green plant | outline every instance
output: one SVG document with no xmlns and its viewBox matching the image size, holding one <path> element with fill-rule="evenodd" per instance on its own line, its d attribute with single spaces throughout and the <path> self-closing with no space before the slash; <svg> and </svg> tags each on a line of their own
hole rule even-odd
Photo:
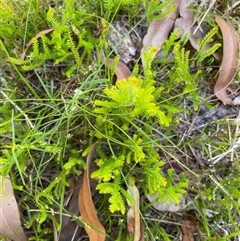
<svg viewBox="0 0 240 241">
<path fill-rule="evenodd" d="M 173 0 L 169 0 L 163 1 L 160 3 L 158 1 L 152 0 L 151 1 L 145 0 L 143 4 L 146 11 L 147 18 L 148 22 L 150 22 L 155 19 L 159 19 L 163 18 L 173 11 L 175 7 L 174 3 L 173 5 Z"/>
<path fill-rule="evenodd" d="M 162 46 L 162 55 L 161 60 L 155 58 L 156 47 L 151 47 L 144 53 L 145 69 L 141 71 L 141 63 L 134 66 L 133 76 L 112 85 L 110 79 L 114 76 L 107 73 L 100 62 L 96 61 L 97 53 L 101 53 L 107 44 L 107 30 L 113 19 L 117 14 L 127 13 L 131 23 L 136 22 L 135 26 L 145 21 L 149 22 L 163 17 L 173 10 L 172 0 L 162 1 L 119 1 L 45 1 L 33 0 L 20 2 L 16 1 L 0 0 L 0 6 L 5 10 L 0 13 L 0 51 L 0 58 L 8 57 L 11 62 L 4 62 L 0 72 L 0 149 L 0 173 L 3 177 L 10 176 L 18 200 L 23 226 L 30 229 L 30 240 L 53 240 L 53 226 L 59 231 L 63 221 L 56 218 L 56 213 L 66 214 L 78 223 L 82 223 L 81 219 L 64 208 L 64 204 L 68 189 L 73 188 L 72 181 L 82 175 L 82 169 L 86 166 L 81 157 L 86 155 L 93 142 L 97 139 L 99 144 L 95 161 L 98 167 L 92 174 L 92 178 L 98 179 L 97 190 L 105 197 L 96 200 L 99 216 L 103 215 L 108 217 L 105 224 L 109 232 L 118 227 L 118 223 L 126 219 L 125 215 L 112 215 L 112 212 L 126 213 L 126 199 L 133 203 L 131 195 L 126 191 L 131 179 L 135 178 L 135 184 L 142 194 L 158 194 L 158 199 L 166 203 L 172 200 L 176 203 L 187 190 L 198 195 L 198 199 L 192 199 L 196 204 L 198 216 L 208 240 L 214 237 L 224 241 L 236 236 L 240 229 L 235 225 L 239 212 L 239 174 L 239 170 L 234 171 L 229 169 L 225 177 L 205 174 L 201 188 L 183 173 L 177 176 L 172 168 L 165 171 L 165 163 L 169 160 L 174 160 L 182 165 L 182 159 L 195 160 L 195 151 L 206 158 L 221 154 L 223 150 L 228 150 L 229 140 L 224 132 L 225 139 L 220 144 L 212 140 L 212 129 L 203 130 L 200 138 L 191 133 L 181 136 L 176 129 L 183 115 L 198 109 L 201 103 L 208 104 L 199 94 L 198 88 L 211 72 L 205 65 L 214 61 L 211 55 L 221 44 L 212 42 L 218 30 L 214 26 L 202 40 L 198 41 L 199 49 L 194 54 L 185 46 L 189 39 L 189 33 L 180 40 L 177 30 L 172 33 Z M 146 236 L 151 240 L 157 236 L 167 240 L 175 239 L 156 220 L 164 220 L 164 214 L 158 212 L 153 223 L 145 214 L 149 211 L 150 204 L 145 202 L 140 207 L 142 218 L 146 226 Z M 220 231 L 214 233 L 223 219 L 227 224 L 229 234 L 220 239 Z M 116 234 L 117 240 L 127 239 L 124 221 Z M 32 44 L 29 48 L 24 60 L 12 56 L 18 56 L 32 38 Z M 206 215 L 207 203 L 216 214 L 211 218 Z M 46 33 L 40 31 L 53 28 L 52 32 Z M 217 132 L 213 136 L 220 137 Z M 107 199 L 110 204 L 108 208 Z"/>
<path fill-rule="evenodd" d="M 144 180 L 142 188 L 147 192 L 151 194 L 160 193 L 160 199 L 164 199 L 166 202 L 172 199 L 178 203 L 179 194 L 184 194 L 184 189 L 187 185 L 186 179 L 182 179 L 180 185 L 173 186 L 171 185 L 173 177 L 169 172 L 168 178 L 163 175 L 161 169 L 164 164 L 160 157 L 159 153 L 155 150 L 158 145 L 156 140 L 153 136 L 153 130 L 145 127 L 143 132 L 138 126 L 139 124 L 138 120 L 141 119 L 150 124 L 155 118 L 161 126 L 169 126 L 171 119 L 156 105 L 154 93 L 154 81 L 141 80 L 135 77 L 130 77 L 129 79 L 118 81 L 116 85 L 104 90 L 107 96 L 107 100 L 95 100 L 96 107 L 94 111 L 97 115 L 96 121 L 97 125 L 97 129 L 93 131 L 93 135 L 107 143 L 111 151 L 108 156 L 104 152 L 99 153 L 100 158 L 96 160 L 99 169 L 92 174 L 92 178 L 97 178 L 100 182 L 97 187 L 100 193 L 106 193 L 110 194 L 110 212 L 118 211 L 125 212 L 125 206 L 122 197 L 129 198 L 122 186 L 128 176 L 138 176 L 138 179 Z M 141 169 L 141 174 L 138 173 Z"/>
<path fill-rule="evenodd" d="M 145 67 L 144 71 L 145 75 L 143 79 L 132 77 L 118 81 L 115 86 L 111 86 L 104 89 L 105 98 L 96 99 L 94 112 L 97 114 L 96 123 L 97 124 L 92 133 L 96 137 L 108 146 L 111 151 L 107 154 L 100 152 L 100 158 L 96 160 L 99 169 L 92 174 L 92 177 L 98 179 L 99 183 L 97 187 L 100 193 L 109 194 L 110 212 L 118 211 L 125 212 L 125 206 L 122 197 L 129 198 L 126 194 L 123 188 L 123 184 L 127 185 L 126 180 L 128 176 L 137 176 L 140 180 L 144 180 L 142 189 L 151 195 L 157 193 L 159 194 L 159 200 L 164 200 L 168 202 L 173 199 L 176 204 L 187 186 L 187 179 L 183 175 L 181 180 L 173 186 L 172 184 L 174 177 L 172 170 L 169 170 L 166 176 L 162 173 L 162 167 L 165 163 L 161 161 L 160 153 L 155 150 L 159 146 L 158 141 L 155 137 L 154 128 L 149 128 L 149 126 L 160 126 L 161 129 L 166 129 L 174 123 L 177 119 L 176 114 L 181 111 L 180 104 L 178 109 L 175 101 L 168 100 L 167 97 L 176 86 L 182 89 L 184 97 L 191 99 L 195 109 L 197 109 L 201 98 L 198 93 L 197 80 L 202 72 L 191 73 L 190 66 L 196 60 L 201 63 L 212 54 L 213 49 L 217 49 L 219 45 L 215 45 L 205 54 L 201 53 L 206 45 L 212 41 L 212 36 L 217 33 L 215 28 L 200 43 L 200 51 L 192 58 L 190 58 L 190 51 L 185 50 L 184 45 L 188 39 L 188 35 L 179 40 L 177 31 L 173 32 L 168 40 L 164 43 L 163 48 L 165 59 L 171 50 L 174 54 L 175 60 L 165 82 L 162 86 L 156 87 L 156 75 L 153 56 L 155 56 L 155 47 L 148 48 L 144 55 Z M 167 63 L 163 58 L 163 62 Z"/>
<path fill-rule="evenodd" d="M 57 20 L 54 16 L 55 10 L 52 8 L 49 9 L 46 16 L 47 21 L 53 26 L 53 31 L 48 34 L 49 38 L 44 32 L 40 32 L 39 38 L 34 37 L 32 40 L 32 50 L 25 60 L 11 57 L 9 58 L 10 62 L 22 66 L 23 70 L 31 70 L 35 68 L 39 67 L 48 60 L 54 60 L 54 64 L 58 64 L 73 59 L 75 62 L 70 62 L 71 66 L 66 73 L 69 78 L 74 70 L 78 69 L 83 72 L 87 70 L 85 68 L 88 63 L 84 66 L 81 59 L 88 59 L 94 47 L 94 43 L 93 39 L 89 33 L 85 26 L 87 21 L 89 25 L 90 23 L 88 20 L 94 16 L 89 15 L 85 9 L 80 9 L 74 12 L 74 1 L 66 1 L 65 12 L 63 13 L 61 21 Z"/>
</svg>

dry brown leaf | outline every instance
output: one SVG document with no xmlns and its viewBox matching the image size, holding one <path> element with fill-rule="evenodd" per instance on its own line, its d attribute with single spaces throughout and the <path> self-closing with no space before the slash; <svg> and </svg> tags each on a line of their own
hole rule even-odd
<svg viewBox="0 0 240 241">
<path fill-rule="evenodd" d="M 42 31 L 35 35 L 35 37 L 30 40 L 28 44 L 27 44 L 25 49 L 22 53 L 21 55 L 20 53 L 20 59 L 23 60 L 25 59 L 25 56 L 28 50 L 31 46 L 33 42 L 33 39 L 38 39 L 42 34 L 46 34 L 53 31 L 55 29 L 50 28 L 52 29 L 47 29 Z"/>
<path fill-rule="evenodd" d="M 189 32 L 190 33 L 189 40 L 193 48 L 197 50 L 199 49 L 199 45 L 197 42 L 198 39 L 203 39 L 210 29 L 208 25 L 204 24 L 203 23 L 200 29 L 199 26 L 194 25 L 194 15 L 191 9 L 189 8 L 192 1 L 190 0 L 186 0 L 181 2 L 180 9 L 179 8 L 180 17 L 176 19 L 174 27 L 174 30 L 179 29 L 180 31 L 179 36 L 182 37 L 185 33 Z M 221 60 L 221 56 L 217 53 L 213 53 L 213 55 L 217 60 Z M 210 48 L 211 44 L 208 45 L 210 46 L 206 46 L 206 50 Z"/>
<path fill-rule="evenodd" d="M 197 50 L 199 49 L 199 44 L 198 46 L 196 36 L 193 35 L 193 30 L 194 30 L 193 26 L 194 22 L 194 15 L 192 11 L 189 7 L 191 3 L 191 0 L 185 0 L 181 2 L 180 8 L 179 10 L 180 16 L 181 17 L 176 19 L 174 29 L 180 29 L 180 37 L 181 37 L 187 32 L 191 33 L 190 34 L 189 40 L 193 48 Z"/>
<path fill-rule="evenodd" d="M 182 0 L 174 0 L 175 8 L 173 12 L 172 12 L 167 16 L 161 19 L 157 20 L 153 20 L 150 24 L 148 28 L 147 34 L 144 36 L 143 41 L 143 47 L 141 52 L 141 56 L 143 64 L 144 65 L 143 53 L 145 52 L 148 47 L 152 47 L 153 46 L 157 48 L 156 55 L 160 49 L 162 45 L 168 37 L 174 26 L 174 23 L 177 17 L 179 12 L 179 8 L 181 1 Z"/>
<path fill-rule="evenodd" d="M 85 229 L 89 237 L 89 241 L 104 241 L 105 239 L 106 233 L 105 229 L 98 219 L 95 208 L 93 203 L 92 198 L 89 180 L 89 172 L 90 166 L 94 152 L 98 143 L 96 141 L 92 147 L 87 157 L 87 167 L 84 173 L 83 182 L 83 184 L 80 190 L 78 198 L 78 202 L 81 216 L 83 220 L 86 224 L 85 225 Z"/>
<path fill-rule="evenodd" d="M 186 220 L 182 221 L 181 227 L 183 235 L 182 241 L 194 241 L 194 237 L 191 229 L 191 226 L 193 226 L 191 221 L 189 220 Z"/>
<path fill-rule="evenodd" d="M 180 17 L 176 19 L 175 24 L 175 28 L 181 29 L 180 30 L 180 36 L 184 35 L 187 31 L 188 32 L 192 33 L 192 28 L 194 21 L 194 15 L 192 11 L 189 8 L 191 1 L 192 0 L 185 0 L 181 2 L 179 10 Z"/>
<path fill-rule="evenodd" d="M 236 31 L 235 30 L 230 23 L 226 21 L 219 16 L 215 16 L 215 20 L 216 22 L 219 26 L 222 33 L 223 45 L 223 56 L 221 65 L 219 71 L 219 75 L 214 87 L 214 92 L 218 99 L 222 101 L 225 104 L 232 105 L 232 101 L 233 100 L 228 97 L 226 89 L 233 79 L 237 72 L 238 68 L 238 63 L 237 54 L 239 47 L 239 45 Z"/>
<path fill-rule="evenodd" d="M 21 226 L 20 217 L 17 203 L 14 194 L 12 185 L 10 180 L 7 178 L 3 181 L 1 175 L 0 178 L 0 218 L 1 216 L 0 234 L 14 241 L 24 241 L 28 240 Z"/>
<path fill-rule="evenodd" d="M 139 196 L 139 192 L 136 186 L 134 185 L 130 185 L 128 189 L 129 194 L 131 195 L 134 200 L 134 204 L 131 204 L 128 200 L 128 204 L 130 207 L 127 214 L 127 228 L 129 233 L 132 238 L 133 241 L 143 241 L 144 239 L 144 233 L 143 222 L 141 222 L 140 214 L 139 209 L 140 208 L 139 201 L 140 197 Z"/>
<path fill-rule="evenodd" d="M 116 82 L 120 80 L 125 79 L 131 76 L 131 72 L 129 68 L 125 64 L 120 61 L 118 61 L 114 70 L 115 74 L 117 78 Z M 110 58 L 106 61 L 104 61 L 104 58 L 100 58 L 101 62 L 105 63 L 106 66 L 111 69 L 113 68 L 113 65 L 114 59 Z"/>
</svg>

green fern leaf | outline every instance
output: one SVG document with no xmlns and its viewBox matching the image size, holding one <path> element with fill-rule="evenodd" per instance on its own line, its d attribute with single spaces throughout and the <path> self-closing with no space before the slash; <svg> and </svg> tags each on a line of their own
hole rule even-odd
<svg viewBox="0 0 240 241">
<path fill-rule="evenodd" d="M 120 173 L 119 171 L 123 166 L 125 159 L 125 158 L 123 155 L 116 158 L 112 158 L 104 159 L 105 160 L 100 159 L 96 160 L 96 162 L 99 167 L 99 169 L 95 171 L 91 174 L 91 178 L 96 178 L 101 181 L 102 180 L 105 182 L 109 181 L 116 178 Z"/>
<path fill-rule="evenodd" d="M 109 204 L 110 202 L 109 209 L 112 213 L 118 211 L 119 211 L 123 214 L 124 214 L 126 209 L 125 206 L 121 192 L 123 193 L 123 191 L 121 187 L 121 180 L 120 175 L 115 178 L 113 183 L 111 183 L 107 182 L 98 184 L 96 188 L 100 193 L 109 194 L 111 195 L 109 199 Z"/>
</svg>

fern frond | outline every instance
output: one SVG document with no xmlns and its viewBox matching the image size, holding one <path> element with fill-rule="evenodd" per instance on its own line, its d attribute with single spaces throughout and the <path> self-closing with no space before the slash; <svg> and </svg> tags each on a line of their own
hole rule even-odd
<svg viewBox="0 0 240 241">
<path fill-rule="evenodd" d="M 40 61 L 36 61 L 34 64 L 22 65 L 22 69 L 25 71 L 29 71 L 37 68 L 42 65 L 45 61 L 43 60 L 38 60 Z"/>
<path fill-rule="evenodd" d="M 165 41 L 162 46 L 161 49 L 163 52 L 163 57 L 162 55 L 163 62 L 167 60 L 166 59 L 167 56 L 175 45 L 176 45 L 176 42 L 179 38 L 179 34 L 180 30 L 178 29 L 177 29 L 172 32 L 171 33 L 170 37 L 166 40 Z"/>
<path fill-rule="evenodd" d="M 134 162 L 138 163 L 144 160 L 145 158 L 146 157 L 144 152 L 143 151 L 143 146 L 142 148 L 141 144 L 143 141 L 138 135 L 134 134 L 132 139 L 128 139 L 124 141 L 125 144 L 129 146 L 130 152 L 128 154 L 127 158 L 127 162 L 129 163 L 133 161 L 136 161 Z"/>
<path fill-rule="evenodd" d="M 214 44 L 211 48 L 210 46 L 210 48 L 205 50 L 201 53 L 199 52 L 197 56 L 197 64 L 200 65 L 203 61 L 205 59 L 208 57 L 209 57 L 217 51 L 221 46 L 221 44 L 219 43 Z"/>
<path fill-rule="evenodd" d="M 52 8 L 50 8 L 47 13 L 47 16 L 46 17 L 48 22 L 50 22 L 53 26 L 53 27 L 57 29 L 61 29 L 64 30 L 61 28 L 67 29 L 57 20 L 56 19 L 54 16 L 55 10 Z"/>
<path fill-rule="evenodd" d="M 164 162 L 159 160 L 159 155 L 154 150 L 154 153 L 149 153 L 150 156 L 148 158 L 144 164 L 143 167 L 145 171 L 145 178 L 147 185 L 148 193 L 149 191 L 150 195 L 155 194 L 161 188 L 162 188 L 166 187 L 167 183 L 167 182 L 166 178 L 162 175 L 161 171 L 161 167 L 165 164 Z"/>
<path fill-rule="evenodd" d="M 54 63 L 57 64 L 58 64 L 64 61 L 73 54 L 70 52 L 68 53 L 67 53 L 63 55 L 61 55 L 56 57 Z"/>
<path fill-rule="evenodd" d="M 98 159 L 96 162 L 99 167 L 99 169 L 95 171 L 91 174 L 91 178 L 95 178 L 101 181 L 107 182 L 113 179 L 120 174 L 119 170 L 122 168 L 125 161 L 125 157 L 124 156 L 120 156 L 116 158 L 110 158 L 102 160 L 103 159 Z"/>
<path fill-rule="evenodd" d="M 72 0 L 67 0 L 66 2 L 65 0 L 66 12 L 68 13 L 68 17 L 69 17 L 72 18 L 70 17 L 75 18 L 71 15 L 74 15 L 74 2 L 76 1 Z M 63 21 L 64 23 L 66 22 L 64 21 Z"/>
<path fill-rule="evenodd" d="M 45 34 L 41 34 L 40 36 L 43 49 L 43 51 L 45 54 L 45 55 L 50 57 L 51 55 L 49 47 L 48 47 L 50 43 L 50 41 L 46 36 Z"/>
<path fill-rule="evenodd" d="M 119 211 L 123 214 L 125 213 L 126 209 L 123 199 L 120 193 L 115 191 L 111 197 L 109 199 L 110 207 L 109 205 L 109 210 L 113 213 L 117 211 Z"/>
<path fill-rule="evenodd" d="M 16 65 L 22 65 L 26 62 L 24 60 L 16 58 L 10 57 L 8 59 L 10 63 L 12 63 Z"/>
<path fill-rule="evenodd" d="M 150 117 L 157 117 L 161 125 L 165 125 L 168 126 L 170 122 L 170 119 L 166 117 L 163 111 L 156 105 L 155 100 L 153 93 L 155 89 L 154 85 L 147 84 L 149 85 L 144 85 L 144 81 L 135 77 L 131 77 L 126 80 L 122 80 L 117 82 L 116 86 L 112 86 L 111 88 L 106 88 L 104 91 L 111 100 L 107 101 L 97 100 L 94 102 L 96 106 L 100 106 L 94 110 L 95 113 L 104 114 L 114 113 L 119 115 L 120 113 L 125 115 L 132 119 L 136 118 L 137 116 Z"/>
<path fill-rule="evenodd" d="M 33 38 L 32 41 L 33 49 L 33 53 L 31 53 L 35 56 L 38 56 L 39 54 L 39 43 L 37 39 L 35 38 Z"/>
<path fill-rule="evenodd" d="M 144 52 L 142 54 L 142 60 L 144 64 L 143 63 L 144 69 L 145 81 L 144 86 L 148 85 L 152 85 L 154 82 L 154 78 L 156 74 L 152 69 L 151 67 L 152 63 L 156 56 L 157 52 L 157 47 L 153 46 L 151 46 L 144 50 Z"/>
<path fill-rule="evenodd" d="M 190 61 L 189 59 L 190 51 L 185 51 L 185 49 L 183 48 L 181 48 L 180 44 L 176 44 L 174 47 L 173 52 L 175 57 L 176 63 L 174 71 L 171 72 L 169 77 L 177 82 L 186 84 L 183 92 L 186 93 L 191 92 L 196 93 L 197 87 L 196 83 L 196 79 L 198 76 L 200 72 L 196 72 L 198 73 L 194 75 L 191 75 L 190 66 Z"/>
<path fill-rule="evenodd" d="M 179 203 L 180 199 L 181 196 L 186 193 L 186 188 L 188 185 L 188 180 L 185 174 L 182 175 L 181 178 L 177 184 L 173 179 L 174 170 L 172 169 L 168 169 L 168 174 L 166 179 L 167 181 L 167 188 L 164 190 L 159 189 L 159 194 L 158 201 L 162 201 L 165 203 L 167 203 L 171 201 L 175 202 L 176 204 Z"/>
<path fill-rule="evenodd" d="M 194 59 L 196 59 L 199 66 L 201 64 L 204 59 L 210 56 L 214 53 L 216 52 L 216 50 L 222 45 L 219 43 L 215 43 L 213 46 L 209 47 L 209 43 L 210 45 L 213 41 L 214 34 L 215 35 L 216 35 L 218 31 L 218 28 L 216 27 L 214 27 L 206 34 L 202 40 L 200 38 L 198 41 L 199 49 L 197 53 L 195 54 Z"/>
<path fill-rule="evenodd" d="M 80 67 L 81 67 L 81 60 L 79 55 L 78 50 L 75 43 L 73 39 L 70 31 L 68 29 L 67 31 L 68 39 L 68 43 L 74 57 L 77 65 Z"/>
<path fill-rule="evenodd" d="M 122 188 L 121 187 L 121 178 L 119 174 L 114 180 L 114 182 L 112 183 L 107 182 L 98 184 L 96 188 L 100 193 L 109 194 L 111 195 L 109 199 L 109 203 L 110 203 L 109 209 L 112 213 L 118 211 L 119 211 L 123 214 L 124 214 L 126 209 L 125 206 L 121 193 L 123 193 L 125 194 Z"/>
<path fill-rule="evenodd" d="M 173 0 L 167 0 L 160 3 L 157 1 L 150 1 L 148 4 L 147 14 L 147 18 L 148 22 L 151 22 L 152 20 L 159 19 L 163 18 L 170 14 L 176 7 L 173 3 Z"/>
<path fill-rule="evenodd" d="M 218 27 L 215 27 L 213 28 L 206 34 L 202 40 L 199 39 L 198 41 L 199 47 L 198 53 L 199 52 L 201 53 L 203 51 L 204 51 L 208 44 L 213 42 L 213 40 L 214 34 L 215 36 L 218 32 Z"/>
</svg>

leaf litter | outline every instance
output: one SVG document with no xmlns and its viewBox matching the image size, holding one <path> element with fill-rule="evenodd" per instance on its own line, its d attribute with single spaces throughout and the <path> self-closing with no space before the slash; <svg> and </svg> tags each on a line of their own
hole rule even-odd
<svg viewBox="0 0 240 241">
<path fill-rule="evenodd" d="M 193 121 L 192 131 L 197 130 L 216 120 L 222 119 L 227 116 L 235 116 L 239 111 L 235 108 L 230 108 L 225 106 L 225 104 L 232 105 L 232 100 L 227 95 L 226 89 L 233 79 L 237 72 L 238 66 L 237 54 L 239 49 L 238 48 L 239 42 L 238 44 L 237 33 L 230 23 L 224 20 L 220 17 L 216 15 L 215 19 L 222 32 L 223 44 L 223 56 L 219 76 L 214 87 L 214 92 L 217 98 L 223 102 L 223 104 L 219 104 L 213 109 L 209 109 L 204 106 L 203 114 Z M 192 10 L 190 10 L 190 5 L 191 1 L 174 1 L 176 8 L 171 14 L 160 20 L 153 20 L 150 24 L 147 32 L 143 39 L 143 47 L 141 50 L 141 56 L 143 67 L 143 69 L 145 64 L 144 59 L 144 52 L 150 47 L 156 47 L 156 55 L 161 50 L 161 46 L 169 36 L 173 29 L 180 28 L 180 38 L 186 33 L 190 33 L 189 41 L 194 49 L 198 50 L 199 46 L 197 40 L 199 39 L 203 39 L 209 30 L 209 26 L 204 26 L 203 30 L 199 28 L 196 28 L 194 21 L 194 16 Z M 186 205 L 185 197 L 178 206 L 170 202 L 167 206 L 161 202 L 153 204 L 154 208 L 161 211 L 175 212 L 183 209 Z M 194 236 L 191 229 L 192 223 L 188 221 L 182 221 L 181 227 L 183 235 L 182 237 L 182 241 L 194 241 Z M 128 217 L 128 227 L 131 231 L 134 240 L 133 231 L 133 211 L 131 208 Z M 213 55 L 217 60 L 221 60 L 219 53 L 213 53 Z M 151 202 L 155 201 L 149 197 Z M 206 49 L 211 48 L 207 46 Z M 177 17 L 179 13 L 180 17 Z"/>
<path fill-rule="evenodd" d="M 219 76 L 214 87 L 214 94 L 225 104 L 231 105 L 232 101 L 227 94 L 227 88 L 233 79 L 237 71 L 238 65 L 236 54 L 238 51 L 238 44 L 237 35 L 231 24 L 220 17 L 216 15 L 216 21 L 222 31 L 223 41 L 223 57 L 219 73 Z M 181 28 L 181 32 L 184 33 L 190 30 L 191 35 L 193 32 L 193 14 L 189 8 L 189 1 L 179 1 L 175 0 L 176 8 L 170 15 L 160 20 L 154 20 L 149 26 L 148 31 L 143 40 L 142 54 L 149 46 L 156 46 L 158 51 L 160 50 L 162 45 L 174 28 Z M 87 169 L 84 173 L 84 181 L 78 197 L 78 202 L 81 215 L 85 224 L 85 229 L 88 234 L 91 241 L 105 241 L 106 232 L 105 229 L 98 219 L 94 205 L 92 200 L 92 196 L 89 184 L 89 167 L 92 160 L 92 155 L 95 150 L 97 144 L 95 142 L 87 158 Z M 130 205 L 128 217 L 128 228 L 134 241 L 140 240 L 144 240 L 143 230 L 139 213 L 139 194 L 135 189 L 134 194 L 135 205 Z M 16 201 L 13 201 L 14 205 L 14 214 L 16 218 L 16 225 L 8 229 L 2 229 L 1 232 L 6 236 L 10 237 L 15 241 L 21 240 L 23 241 L 27 239 L 21 227 L 20 219 Z M 113 70 L 117 77 L 117 81 L 128 78 L 131 74 L 131 71 L 127 65 L 120 61 L 117 62 L 114 70 Z M 193 234 L 190 227 L 193 224 L 189 221 L 181 221 L 181 227 L 183 235 L 182 241 L 190 241 L 194 240 Z M 12 200 L 15 200 L 12 187 L 8 182 L 5 187 L 9 192 L 6 197 Z M 101 60 L 108 68 L 113 69 L 114 60 L 110 58 L 106 61 L 102 59 Z M 190 41 L 193 47 L 197 50 L 196 40 L 192 34 L 190 37 Z M 24 59 L 25 55 L 32 43 L 30 42 L 20 58 Z M 178 210 L 171 210 L 172 207 L 161 210 L 163 205 L 161 205 L 160 211 L 178 211 L 182 209 L 178 207 Z M 73 206 L 73 213 L 78 213 L 75 200 Z M 36 38 L 40 36 L 39 34 L 46 34 L 52 31 L 52 29 L 50 29 L 45 32 L 39 33 Z M 209 116 L 204 124 L 206 124 L 211 121 Z M 4 202 L 1 208 L 4 217 L 4 204 Z M 78 194 L 78 190 L 73 196 L 74 200 Z M 202 125 L 194 125 L 197 129 Z M 219 117 L 222 118 L 227 115 L 224 114 Z M 15 237 L 10 236 L 14 233 Z M 8 226 L 8 221 L 5 222 Z M 180 13 L 180 19 L 178 16 Z M 217 110 L 213 113 L 217 113 Z M 201 117 L 199 122 L 201 122 Z"/>
<path fill-rule="evenodd" d="M 92 194 L 90 188 L 89 177 L 89 173 L 90 165 L 92 161 L 93 154 L 95 150 L 98 143 L 94 143 L 87 157 L 87 165 L 86 169 L 84 173 L 83 182 L 83 184 L 80 190 L 78 198 L 78 201 L 81 217 L 83 220 L 85 225 L 85 229 L 89 237 L 90 241 L 104 241 L 106 236 L 106 232 L 105 229 L 99 220 L 92 199 Z"/>
<path fill-rule="evenodd" d="M 144 241 L 144 229 L 143 222 L 140 215 L 140 196 L 138 188 L 134 185 L 130 185 L 128 188 L 128 191 L 130 195 L 131 195 L 133 199 L 133 203 L 132 203 L 128 200 L 127 202 L 129 206 L 129 209 L 127 213 L 127 228 L 129 233 L 132 238 L 133 241 Z"/>
<path fill-rule="evenodd" d="M 235 76 L 237 72 L 239 66 L 238 63 L 237 55 L 239 48 L 239 42 L 237 36 L 237 34 L 235 30 L 228 21 L 226 21 L 222 18 L 216 14 L 215 19 L 221 30 L 223 42 L 223 55 L 221 65 L 219 70 L 219 74 L 218 78 L 214 87 L 214 92 L 218 99 L 219 99 L 225 104 L 231 105 L 233 104 L 232 99 L 229 98 L 227 94 L 227 88 Z"/>
<path fill-rule="evenodd" d="M 9 178 L 6 178 L 4 181 L 2 176 L 0 176 L 0 215 L 1 221 L 0 230 L 0 234 L 14 241 L 27 241 L 27 238 L 21 226 L 20 216 L 17 202 L 16 201 L 13 190 L 12 184 Z"/>
</svg>

